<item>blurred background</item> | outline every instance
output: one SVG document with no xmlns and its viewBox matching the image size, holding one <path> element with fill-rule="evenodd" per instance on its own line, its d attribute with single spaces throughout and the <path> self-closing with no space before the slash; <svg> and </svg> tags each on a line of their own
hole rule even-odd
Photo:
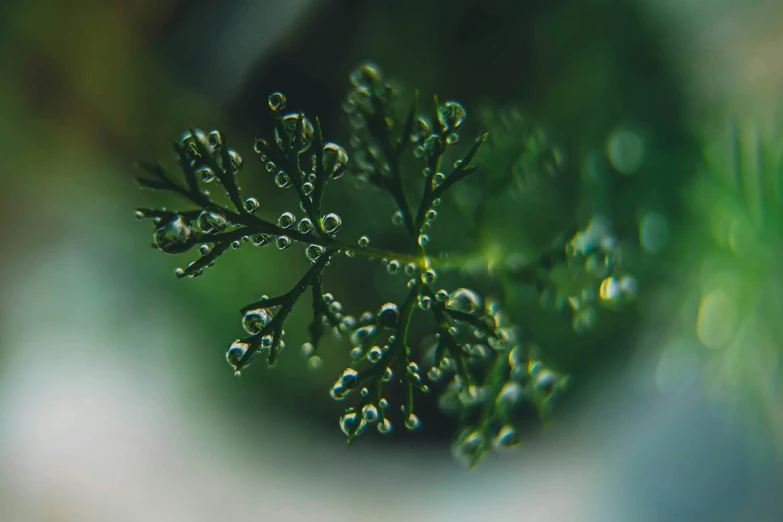
<svg viewBox="0 0 783 522">
<path fill-rule="evenodd" d="M 4 1 L 0 9 L 0 521 L 212 521 L 252 516 L 264 520 L 393 520 L 734 521 L 783 519 L 783 389 L 781 242 L 783 142 L 779 131 L 783 5 L 773 0 L 423 1 L 298 0 Z M 552 364 L 574 376 L 548 430 L 532 427 L 518 452 L 491 455 L 475 470 L 466 472 L 449 455 L 455 424 L 437 411 L 434 395 L 422 401 L 421 432 L 363 436 L 348 448 L 336 422 L 342 408 L 325 393 L 347 361 L 347 347 L 337 341 L 324 347 L 324 367 L 310 372 L 296 348 L 306 339 L 307 309 L 303 307 L 287 327 L 289 349 L 271 371 L 257 363 L 236 380 L 224 360 L 225 347 L 240 333 L 238 309 L 261 295 L 286 292 L 309 264 L 302 252 L 243 247 L 222 257 L 202 278 L 177 281 L 172 272 L 188 260 L 149 249 L 152 228 L 133 219 L 133 207 L 176 206 L 171 197 L 137 190 L 134 161 L 151 158 L 173 169 L 170 143 L 188 127 L 221 128 L 245 160 L 242 187 L 257 194 L 266 218 L 297 208 L 292 194 L 276 190 L 252 152 L 253 136 L 270 136 L 266 96 L 275 89 L 287 93 L 289 108 L 320 116 L 328 140 L 346 140 L 350 129 L 342 110 L 350 70 L 367 59 L 376 62 L 401 88 L 462 101 L 470 118 L 465 132 L 492 132 L 486 171 L 444 203 L 433 245 L 507 264 L 532 257 L 562 231 L 585 226 L 596 214 L 609 218 L 640 287 L 633 306 L 602 312 L 594 329 L 577 335 L 570 317 L 540 307 L 536 292 L 515 279 L 472 272 L 444 276 L 443 286 L 465 285 L 502 299 L 513 320 L 534 330 Z M 387 275 L 381 266 L 345 258 L 335 262 L 324 283 L 355 314 L 404 294 L 404 279 Z M 388 198 L 344 183 L 327 200 L 343 217 L 346 239 L 372 230 L 373 243 L 393 246 L 401 239 L 387 221 L 394 208 Z M 519 167 L 531 127 L 561 148 L 563 175 L 555 178 Z"/>
</svg>

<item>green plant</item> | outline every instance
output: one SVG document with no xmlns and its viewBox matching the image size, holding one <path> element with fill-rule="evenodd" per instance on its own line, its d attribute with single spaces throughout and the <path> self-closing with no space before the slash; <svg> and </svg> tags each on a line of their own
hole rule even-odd
<svg viewBox="0 0 783 522">
<path fill-rule="evenodd" d="M 363 65 L 350 74 L 352 87 L 345 104 L 352 127 L 353 164 L 343 146 L 324 140 L 320 120 L 310 121 L 302 112 L 283 114 L 287 99 L 279 92 L 268 97 L 274 128 L 274 144 L 257 138 L 254 147 L 267 174 L 273 176 L 278 187 L 295 191 L 303 217 L 285 211 L 275 223 L 254 215 L 261 205 L 254 197 L 244 197 L 235 177 L 244 164 L 219 130 L 206 133 L 192 128 L 173 146 L 185 183 L 174 180 L 159 164 L 141 164 L 150 176 L 138 179 L 142 187 L 174 192 L 197 207 L 192 210 L 137 209 L 137 217 L 154 220 L 154 245 L 164 253 L 181 254 L 197 246 L 202 256 L 177 272 L 178 277 L 198 277 L 230 248 L 238 248 L 244 240 L 260 247 L 274 243 L 281 251 L 301 243 L 312 265 L 289 292 L 250 303 L 241 310 L 246 336 L 231 343 L 225 356 L 237 376 L 257 357 L 274 364 L 284 346 L 284 325 L 295 304 L 309 291 L 312 307 L 309 340 L 301 347 L 311 367 L 320 366 L 319 344 L 330 329 L 351 339 L 350 363 L 331 389 L 331 397 L 341 402 L 357 390 L 355 402 L 344 411 L 339 423 L 349 442 L 373 423 L 382 434 L 392 430 L 384 388 L 394 382 L 402 387 L 404 428 L 415 431 L 420 425 L 414 400 L 416 392 L 429 393 L 430 383 L 447 383 L 438 404 L 458 416 L 461 426 L 453 452 L 472 466 L 492 447 L 505 448 L 520 443 L 516 418 L 520 404 L 528 400 L 546 420 L 553 400 L 565 386 L 568 378 L 542 362 L 542 353 L 528 331 L 513 325 L 496 300 L 462 287 L 449 292 L 436 287 L 440 273 L 488 263 L 484 253 L 467 252 L 460 255 L 432 255 L 429 235 L 442 198 L 457 184 L 480 169 L 475 161 L 488 136 L 483 133 L 464 148 L 460 139 L 467 111 L 457 101 L 434 102 L 429 117 L 420 108 L 416 92 L 404 119 L 397 119 L 395 108 L 399 98 L 374 65 Z M 561 241 L 528 263 L 517 263 L 512 271 L 516 278 L 538 285 L 543 297 L 563 307 L 566 302 L 576 311 L 574 326 L 589 322 L 585 314 L 600 288 L 605 301 L 615 301 L 628 293 L 622 282 L 613 276 L 611 235 L 598 221 L 569 241 Z M 338 239 L 342 221 L 338 214 L 323 211 L 324 193 L 347 172 L 359 185 L 370 185 L 391 196 L 397 208 L 391 222 L 404 228 L 409 246 L 404 252 L 373 246 L 365 235 L 354 244 Z M 389 274 L 404 273 L 407 277 L 407 296 L 401 303 L 387 302 L 376 311 L 350 316 L 324 287 L 323 274 L 340 253 L 382 262 Z M 428 318 L 435 339 L 430 350 L 413 350 L 409 330 L 415 313 Z M 407 188 L 411 148 L 423 186 L 415 195 Z M 202 187 L 222 185 L 228 204 L 223 206 Z M 521 147 L 518 141 L 497 144 L 497 148 Z M 503 192 L 502 179 L 494 190 Z M 555 159 L 551 148 L 542 146 Z"/>
</svg>

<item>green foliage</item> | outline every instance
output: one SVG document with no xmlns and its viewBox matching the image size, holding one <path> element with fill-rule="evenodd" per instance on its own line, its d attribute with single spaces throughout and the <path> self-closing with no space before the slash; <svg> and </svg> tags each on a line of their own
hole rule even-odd
<svg viewBox="0 0 783 522">
<path fill-rule="evenodd" d="M 519 444 L 519 411 L 525 403 L 534 405 L 543 421 L 549 417 L 552 404 L 569 379 L 542 361 L 544 355 L 528 329 L 518 327 L 501 308 L 501 302 L 464 287 L 448 291 L 436 286 L 441 274 L 448 272 L 470 273 L 470 266 L 492 264 L 484 250 L 451 255 L 433 249 L 429 238 L 443 198 L 479 171 L 479 157 L 494 168 L 472 188 L 477 191 L 473 207 L 461 206 L 467 215 L 482 216 L 492 198 L 525 187 L 519 180 L 544 171 L 551 177 L 558 175 L 562 154 L 529 127 L 510 120 L 511 131 L 492 139 L 489 153 L 481 152 L 489 136 L 484 133 L 465 145 L 461 137 L 468 112 L 455 100 L 421 107 L 416 92 L 402 118 L 398 117 L 399 96 L 375 66 L 366 64 L 351 73 L 351 89 L 344 105 L 351 124 L 351 160 L 342 145 L 325 141 L 320 121 L 298 112 L 284 113 L 288 101 L 281 92 L 269 96 L 274 140 L 257 139 L 254 148 L 262 164 L 261 173 L 273 177 L 277 186 L 295 193 L 303 216 L 285 211 L 275 223 L 256 216 L 260 201 L 244 195 L 235 178 L 245 163 L 220 131 L 189 130 L 173 147 L 185 180 L 177 181 L 156 164 L 141 164 L 149 176 L 138 179 L 142 187 L 174 192 L 196 207 L 192 210 L 137 210 L 137 217 L 151 219 L 155 225 L 154 246 L 168 254 L 181 254 L 196 246 L 202 256 L 177 272 L 177 277 L 198 277 L 230 248 L 237 249 L 244 241 L 260 247 L 274 243 L 280 251 L 301 244 L 312 265 L 287 294 L 263 297 L 241 309 L 244 335 L 229 345 L 225 357 L 238 377 L 256 358 L 274 364 L 285 346 L 285 323 L 295 305 L 309 292 L 312 309 L 308 340 L 301 348 L 312 369 L 321 366 L 321 342 L 330 331 L 350 340 L 350 363 L 330 389 L 336 401 L 350 401 L 339 422 L 349 442 L 373 424 L 384 434 L 392 430 L 386 393 L 390 386 L 400 385 L 405 429 L 416 430 L 421 426 L 415 403 L 417 393 L 429 393 L 432 385 L 442 389 L 439 406 L 459 419 L 460 427 L 453 452 L 472 466 L 491 448 L 503 449 Z M 580 332 L 594 325 L 596 302 L 613 306 L 634 293 L 634 279 L 618 276 L 615 243 L 605 220 L 598 218 L 571 239 L 551 242 L 536 259 L 508 264 L 510 276 L 538 287 L 543 303 L 572 310 L 574 329 Z M 397 207 L 391 221 L 405 230 L 407 248 L 397 251 L 375 246 L 363 235 L 355 245 L 339 239 L 342 217 L 324 210 L 324 194 L 343 176 L 389 196 Z M 350 316 L 339 301 L 324 289 L 323 275 L 340 254 L 381 261 L 389 274 L 406 274 L 408 294 L 401 302 L 387 302 L 377 309 Z M 410 328 L 415 315 L 426 319 L 433 340 L 429 349 L 415 350 Z M 224 188 L 225 200 L 203 189 L 214 185 Z M 418 191 L 408 188 L 417 178 Z"/>
</svg>

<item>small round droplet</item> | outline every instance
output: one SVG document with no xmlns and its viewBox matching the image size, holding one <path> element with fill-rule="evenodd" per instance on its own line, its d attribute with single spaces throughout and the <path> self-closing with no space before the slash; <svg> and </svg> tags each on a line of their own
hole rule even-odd
<svg viewBox="0 0 783 522">
<path fill-rule="evenodd" d="M 439 289 L 439 290 L 435 292 L 435 299 L 439 302 L 445 302 L 447 301 L 449 297 L 449 293 L 445 290 L 443 289 Z"/>
<path fill-rule="evenodd" d="M 288 188 L 290 185 L 290 180 L 287 174 L 283 170 L 279 170 L 275 176 L 274 181 L 278 188 Z M 272 169 L 274 171 L 274 165 Z"/>
<path fill-rule="evenodd" d="M 379 415 L 376 407 L 371 404 L 366 404 L 362 409 L 362 416 L 367 423 L 372 423 L 378 420 Z"/>
<path fill-rule="evenodd" d="M 300 153 L 307 151 L 311 145 L 314 132 L 314 128 L 311 122 L 303 115 L 301 115 L 302 120 L 301 127 L 301 146 L 299 150 Z M 296 131 L 300 114 L 292 113 L 283 117 L 283 126 L 288 138 L 293 144 L 293 135 Z M 278 128 L 276 126 L 274 131 L 276 144 L 282 148 L 288 145 L 280 135 Z"/>
<path fill-rule="evenodd" d="M 306 249 L 306 256 L 311 262 L 315 262 L 323 254 L 325 250 L 322 246 L 314 244 L 310 244 Z"/>
<path fill-rule="evenodd" d="M 464 288 L 458 288 L 451 293 L 448 298 L 445 305 L 447 309 L 453 310 L 470 314 L 473 314 L 479 311 L 483 306 L 481 297 L 472 290 Z"/>
<path fill-rule="evenodd" d="M 205 234 L 211 234 L 220 233 L 224 231 L 227 225 L 225 215 L 221 210 L 216 207 L 207 207 L 199 215 L 197 219 L 197 224 L 200 230 Z"/>
<path fill-rule="evenodd" d="M 243 165 L 243 160 L 240 154 L 236 151 L 232 149 L 228 149 L 228 155 L 230 160 L 231 166 L 234 170 L 236 172 L 240 171 Z"/>
<path fill-rule="evenodd" d="M 292 243 L 292 241 L 289 237 L 285 236 L 279 236 L 276 241 L 276 245 L 278 249 L 283 250 L 284 250 L 290 247 Z"/>
<path fill-rule="evenodd" d="M 241 361 L 249 348 L 249 344 L 239 341 L 237 338 L 228 348 L 226 352 L 226 360 L 230 366 L 236 370 L 238 370 Z"/>
<path fill-rule="evenodd" d="M 343 415 L 340 419 L 340 427 L 343 432 L 346 436 L 351 436 L 358 435 L 360 430 L 361 424 L 363 421 L 356 412 L 350 412 Z"/>
<path fill-rule="evenodd" d="M 329 213 L 322 218 L 322 222 L 323 226 L 325 232 L 329 234 L 333 234 L 337 232 L 341 227 L 342 223 L 340 216 L 334 213 Z"/>
<path fill-rule="evenodd" d="M 430 284 L 434 283 L 437 279 L 437 274 L 434 269 L 429 269 L 422 274 L 421 278 L 422 282 L 426 284 Z"/>
<path fill-rule="evenodd" d="M 381 348 L 377 346 L 373 346 L 367 353 L 367 359 L 373 364 L 378 362 L 382 358 L 383 352 Z"/>
<path fill-rule="evenodd" d="M 340 384 L 346 389 L 352 389 L 356 387 L 358 380 L 359 373 L 355 369 L 351 368 L 346 368 L 341 375 L 340 380 Z"/>
<path fill-rule="evenodd" d="M 213 170 L 208 166 L 204 165 L 195 170 L 195 174 L 197 178 L 201 179 L 202 183 L 210 183 L 215 180 L 216 176 Z"/>
<path fill-rule="evenodd" d="M 268 323 L 271 317 L 269 311 L 266 309 L 256 309 L 247 311 L 244 315 L 242 321 L 243 328 L 251 335 L 255 335 L 261 332 Z"/>
<path fill-rule="evenodd" d="M 421 423 L 418 417 L 415 414 L 411 413 L 406 417 L 405 424 L 406 429 L 412 431 L 417 429 L 420 427 Z"/>
<path fill-rule="evenodd" d="M 515 428 L 509 425 L 504 425 L 499 431 L 493 440 L 493 447 L 497 450 L 509 449 L 521 445 L 521 438 Z"/>
<path fill-rule="evenodd" d="M 426 234 L 420 234 L 418 237 L 418 244 L 423 247 L 427 245 L 429 242 L 429 236 Z"/>
<path fill-rule="evenodd" d="M 251 197 L 246 199 L 244 205 L 247 212 L 252 214 L 257 211 L 260 207 L 260 202 L 255 198 Z"/>
<path fill-rule="evenodd" d="M 398 210 L 392 216 L 391 221 L 392 219 L 392 224 L 396 226 L 402 226 L 404 222 L 404 220 L 402 212 Z"/>
<path fill-rule="evenodd" d="M 252 241 L 255 246 L 265 246 L 269 244 L 271 239 L 269 235 L 262 233 L 258 233 L 252 237 Z"/>
<path fill-rule="evenodd" d="M 383 421 L 378 424 L 377 429 L 379 433 L 384 434 L 389 434 L 392 430 L 392 425 L 389 419 L 384 419 Z"/>
<path fill-rule="evenodd" d="M 190 241 L 192 234 L 192 230 L 182 216 L 176 216 L 175 218 L 157 228 L 154 234 L 154 242 L 158 249 L 167 254 L 179 254 L 185 252 L 190 249 L 193 245 Z"/>
<path fill-rule="evenodd" d="M 296 218 L 294 214 L 290 212 L 283 212 L 278 219 L 278 226 L 284 229 L 290 228 L 296 222 Z"/>
<path fill-rule="evenodd" d="M 305 217 L 299 221 L 297 228 L 300 232 L 304 234 L 308 234 L 314 230 L 314 226 L 312 222 L 309 218 Z"/>
<path fill-rule="evenodd" d="M 327 179 L 340 179 L 347 168 L 349 158 L 347 153 L 343 147 L 335 143 L 329 142 L 324 145 L 323 152 L 323 169 Z"/>
<path fill-rule="evenodd" d="M 438 118 L 441 128 L 445 132 L 452 132 L 459 128 L 463 124 L 467 114 L 463 106 L 458 102 L 452 100 L 441 104 L 438 108 Z"/>
<path fill-rule="evenodd" d="M 388 302 L 381 306 L 377 314 L 377 319 L 380 326 L 392 329 L 396 327 L 399 316 L 399 309 L 395 303 Z"/>
<path fill-rule="evenodd" d="M 369 237 L 365 236 L 361 236 L 357 242 L 359 247 L 361 248 L 365 248 L 369 246 L 370 242 L 370 241 Z"/>
<path fill-rule="evenodd" d="M 284 109 L 286 104 L 286 98 L 284 94 L 280 92 L 275 92 L 270 94 L 268 98 L 268 102 L 270 110 L 275 111 L 279 111 Z"/>
<path fill-rule="evenodd" d="M 400 265 L 400 263 L 396 260 L 390 260 L 386 267 L 388 273 L 393 275 L 399 273 Z"/>
</svg>

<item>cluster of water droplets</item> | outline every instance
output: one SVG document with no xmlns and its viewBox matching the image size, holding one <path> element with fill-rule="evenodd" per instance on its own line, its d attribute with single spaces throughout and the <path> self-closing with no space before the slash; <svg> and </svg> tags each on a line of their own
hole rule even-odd
<svg viewBox="0 0 783 522">
<path fill-rule="evenodd" d="M 572 326 L 575 332 L 579 333 L 587 331 L 595 327 L 598 321 L 599 307 L 617 307 L 633 299 L 637 292 L 637 282 L 631 275 L 623 273 L 621 264 L 623 251 L 616 238 L 612 233 L 609 221 L 602 216 L 595 216 L 584 230 L 578 232 L 565 246 L 566 259 L 564 263 L 556 264 L 550 269 L 548 281 L 544 283 L 541 293 L 542 305 L 558 309 L 569 308 L 572 312 Z"/>
</svg>

